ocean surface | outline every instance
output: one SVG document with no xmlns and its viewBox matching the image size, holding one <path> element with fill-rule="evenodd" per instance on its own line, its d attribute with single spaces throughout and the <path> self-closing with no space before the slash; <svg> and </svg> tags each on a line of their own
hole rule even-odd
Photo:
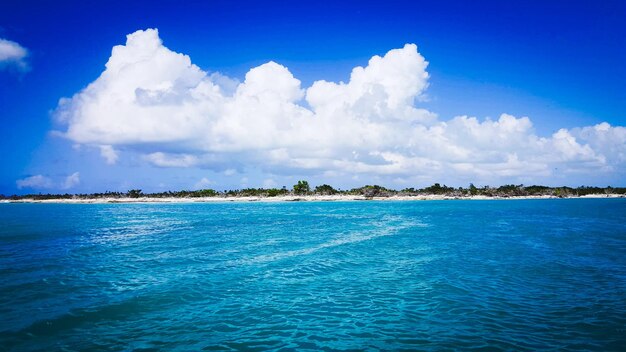
<svg viewBox="0 0 626 352">
<path fill-rule="evenodd" d="M 215 350 L 545 350 L 626 350 L 626 199 L 568 199 L 564 200 L 295 202 L 275 203 L 101 204 L 0 204 L 0 350 L 17 351 L 44 350 L 186 351 Z"/>
</svg>

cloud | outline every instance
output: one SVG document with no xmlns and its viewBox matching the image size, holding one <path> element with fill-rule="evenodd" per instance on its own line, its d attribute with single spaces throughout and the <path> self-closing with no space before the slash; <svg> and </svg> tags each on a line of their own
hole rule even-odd
<svg viewBox="0 0 626 352">
<path fill-rule="evenodd" d="M 68 189 L 73 188 L 78 185 L 80 184 L 80 177 L 79 172 L 76 172 L 66 177 L 61 187 L 63 189 Z"/>
<path fill-rule="evenodd" d="M 30 68 L 26 59 L 28 55 L 28 50 L 23 47 L 15 42 L 0 38 L 0 70 L 4 68 L 14 67 L 21 71 L 28 71 Z"/>
<path fill-rule="evenodd" d="M 214 185 L 214 182 L 205 177 L 204 177 L 198 181 L 194 186 L 194 189 L 197 190 L 206 189 L 210 187 L 212 185 Z"/>
<path fill-rule="evenodd" d="M 66 190 L 74 187 L 80 184 L 80 176 L 79 172 L 74 172 L 58 182 L 56 182 L 49 177 L 40 174 L 17 180 L 16 183 L 18 189 L 22 189 L 27 188 L 38 190 L 51 189 L 61 189 Z"/>
<path fill-rule="evenodd" d="M 155 28 L 129 34 L 125 45 L 115 46 L 101 76 L 72 97 L 61 99 L 54 115 L 63 128 L 62 135 L 76 143 L 98 147 L 108 163 L 115 163 L 120 150 L 141 154 L 146 162 L 161 167 L 208 167 L 230 175 L 248 166 L 274 175 L 313 174 L 355 177 L 360 174 L 385 177 L 437 179 L 448 174 L 462 179 L 510 180 L 530 175 L 547 178 L 557 170 L 561 174 L 587 174 L 623 172 L 626 161 L 626 133 L 624 127 L 613 127 L 605 123 L 594 126 L 560 130 L 549 136 L 537 136 L 530 118 L 503 114 L 495 120 L 464 116 L 443 120 L 434 113 L 419 107 L 428 86 L 427 62 L 413 43 L 391 50 L 382 56 L 373 56 L 365 66 L 353 69 L 347 82 L 317 81 L 307 88 L 284 66 L 272 61 L 251 69 L 240 82 L 217 73 L 207 73 L 194 64 L 188 56 L 173 51 L 164 46 Z"/>
<path fill-rule="evenodd" d="M 102 156 L 106 161 L 106 163 L 112 165 L 116 163 L 119 157 L 119 153 L 110 145 L 99 145 L 101 157 Z"/>
<path fill-rule="evenodd" d="M 272 188 L 276 188 L 278 185 L 276 181 L 270 178 L 263 180 L 262 187 L 268 189 Z"/>
<path fill-rule="evenodd" d="M 37 189 L 48 189 L 53 187 L 53 183 L 51 179 L 45 176 L 39 174 L 22 179 L 15 181 L 18 189 L 30 188 Z"/>
<path fill-rule="evenodd" d="M 146 155 L 145 154 L 145 159 L 156 166 L 163 167 L 188 167 L 193 166 L 198 164 L 198 159 L 196 156 L 187 154 L 168 154 L 160 152 L 156 152 Z"/>
</svg>

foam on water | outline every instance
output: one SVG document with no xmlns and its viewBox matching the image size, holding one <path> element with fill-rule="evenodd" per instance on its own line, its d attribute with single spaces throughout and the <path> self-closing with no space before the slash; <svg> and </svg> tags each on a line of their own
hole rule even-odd
<svg viewBox="0 0 626 352">
<path fill-rule="evenodd" d="M 347 349 L 400 350 L 490 349 L 497 350 L 621 350 L 626 344 L 626 201 L 622 199 L 581 199 L 575 200 L 483 201 L 266 203 L 190 204 L 0 204 L 0 350 L 307 350 L 342 350 Z"/>
</svg>

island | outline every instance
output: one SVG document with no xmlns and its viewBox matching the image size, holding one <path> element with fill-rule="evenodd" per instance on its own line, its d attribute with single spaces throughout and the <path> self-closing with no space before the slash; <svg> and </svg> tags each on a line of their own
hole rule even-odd
<svg viewBox="0 0 626 352">
<path fill-rule="evenodd" d="M 565 186 L 553 187 L 536 185 L 528 186 L 511 184 L 494 187 L 487 186 L 477 187 L 472 183 L 467 187 L 451 187 L 437 183 L 425 188 L 408 188 L 396 190 L 377 185 L 370 185 L 344 190 L 324 184 L 312 188 L 306 180 L 300 180 L 289 190 L 285 185 L 281 188 L 249 188 L 219 191 L 212 189 L 188 190 L 145 193 L 139 189 L 132 189 L 125 192 L 110 192 L 83 194 L 50 194 L 0 195 L 0 203 L 164 203 L 187 202 L 219 202 L 240 201 L 244 202 L 261 201 L 269 202 L 292 201 L 350 201 L 373 200 L 454 200 L 527 199 L 577 198 L 626 198 L 626 187 L 604 187 L 582 186 L 574 188 Z"/>
</svg>

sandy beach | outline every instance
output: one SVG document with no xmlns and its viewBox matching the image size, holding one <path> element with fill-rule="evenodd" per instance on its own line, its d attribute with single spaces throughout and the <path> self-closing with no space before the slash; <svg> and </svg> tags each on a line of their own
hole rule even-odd
<svg viewBox="0 0 626 352">
<path fill-rule="evenodd" d="M 185 198 L 171 197 L 157 198 L 153 197 L 125 198 L 77 198 L 67 199 L 48 199 L 42 200 L 25 198 L 27 199 L 12 200 L 10 199 L 0 200 L 0 203 L 48 203 L 81 204 L 134 203 L 206 203 L 229 202 L 290 202 L 303 201 L 307 202 L 314 201 L 366 201 L 370 200 L 379 201 L 418 201 L 441 200 L 500 200 L 513 199 L 517 200 L 532 199 L 564 199 L 587 198 L 626 198 L 621 194 L 592 194 L 584 196 L 560 197 L 546 195 L 538 196 L 522 196 L 500 197 L 478 196 L 466 196 L 460 197 L 456 196 L 434 195 L 404 196 L 374 197 L 367 197 L 359 195 L 306 195 L 298 196 L 294 195 L 270 197 L 261 197 L 257 196 L 245 197 L 189 197 Z"/>
</svg>

